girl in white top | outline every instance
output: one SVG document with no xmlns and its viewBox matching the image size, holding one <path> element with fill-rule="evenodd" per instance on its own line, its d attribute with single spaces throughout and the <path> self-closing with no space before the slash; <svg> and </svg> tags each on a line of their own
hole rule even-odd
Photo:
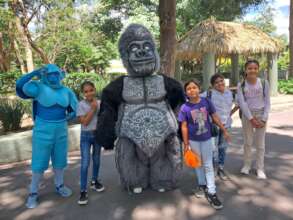
<svg viewBox="0 0 293 220">
<path fill-rule="evenodd" d="M 259 65 L 258 61 L 254 60 L 250 60 L 245 63 L 245 73 L 246 75 L 244 83 L 239 83 L 237 89 L 238 101 L 240 109 L 242 113 L 242 121 L 244 144 L 244 165 L 240 172 L 243 174 L 248 175 L 251 169 L 252 161 L 251 148 L 252 150 L 252 144 L 255 143 L 257 158 L 256 162 L 257 174 L 258 179 L 266 179 L 266 175 L 264 171 L 265 138 L 268 115 L 270 108 L 270 102 L 269 85 L 267 81 L 262 80 L 258 78 L 259 70 Z"/>
<path fill-rule="evenodd" d="M 96 99 L 96 91 L 95 86 L 91 81 L 86 81 L 81 84 L 81 89 L 84 96 L 84 99 L 80 101 L 78 106 L 77 115 L 81 124 L 80 148 L 81 156 L 80 181 L 80 197 L 78 201 L 78 205 L 86 205 L 88 202 L 87 186 L 88 174 L 88 170 L 90 163 L 91 156 L 93 164 L 92 167 L 92 179 L 89 187 L 95 191 L 100 192 L 104 191 L 104 187 L 98 179 L 100 166 L 101 146 L 97 142 L 95 132 L 96 132 L 97 116 L 97 112 L 99 111 L 100 101 Z M 91 153 L 91 147 L 92 149 L 92 156 Z"/>
</svg>

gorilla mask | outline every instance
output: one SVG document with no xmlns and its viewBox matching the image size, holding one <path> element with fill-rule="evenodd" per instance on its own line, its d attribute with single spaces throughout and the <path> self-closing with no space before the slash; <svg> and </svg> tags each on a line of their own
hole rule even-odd
<svg viewBox="0 0 293 220">
<path fill-rule="evenodd" d="M 144 26 L 137 24 L 130 24 L 126 29 L 121 36 L 119 42 L 119 51 L 124 65 L 131 76 L 142 77 L 150 75 L 157 71 L 159 68 L 159 56 L 156 50 L 155 44 L 151 34 Z"/>
</svg>

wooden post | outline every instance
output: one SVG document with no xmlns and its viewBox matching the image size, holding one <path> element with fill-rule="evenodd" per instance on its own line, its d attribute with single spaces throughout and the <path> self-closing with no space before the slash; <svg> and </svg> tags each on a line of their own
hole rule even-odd
<svg viewBox="0 0 293 220">
<path fill-rule="evenodd" d="M 278 93 L 278 73 L 277 58 L 277 54 L 268 53 L 268 75 L 270 87 L 270 92 L 271 96 L 276 96 Z"/>
<path fill-rule="evenodd" d="M 232 86 L 236 86 L 239 81 L 239 55 L 237 54 L 232 54 L 231 56 L 232 72 L 231 84 Z"/>
<path fill-rule="evenodd" d="M 203 80 L 202 89 L 207 90 L 210 84 L 210 80 L 211 76 L 215 74 L 215 65 L 216 67 L 215 53 L 213 52 L 208 52 L 203 55 Z"/>
</svg>

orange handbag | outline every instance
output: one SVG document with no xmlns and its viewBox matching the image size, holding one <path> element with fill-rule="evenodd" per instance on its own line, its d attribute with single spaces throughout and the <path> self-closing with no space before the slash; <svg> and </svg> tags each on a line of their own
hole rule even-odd
<svg viewBox="0 0 293 220">
<path fill-rule="evenodd" d="M 193 168 L 197 168 L 201 166 L 201 160 L 198 154 L 194 152 L 190 149 L 189 149 L 184 152 L 184 161 L 187 167 Z"/>
</svg>

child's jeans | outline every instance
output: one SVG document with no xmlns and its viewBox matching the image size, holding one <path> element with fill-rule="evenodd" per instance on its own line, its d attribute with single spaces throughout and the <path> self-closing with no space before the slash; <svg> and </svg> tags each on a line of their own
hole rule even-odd
<svg viewBox="0 0 293 220">
<path fill-rule="evenodd" d="M 206 185 L 207 187 L 208 193 L 213 194 L 217 193 L 216 192 L 215 179 L 214 175 L 213 160 L 213 139 L 211 138 L 205 141 L 189 141 L 191 149 L 195 152 L 201 157 L 202 165 L 202 166 L 196 169 L 195 169 L 197 176 L 199 186 L 200 185 Z"/>
<path fill-rule="evenodd" d="M 217 168 L 218 165 L 220 168 L 224 168 L 224 166 L 226 155 L 226 151 L 229 145 L 227 141 L 225 139 L 222 131 L 220 129 L 219 131 L 219 135 L 214 138 L 213 138 L 215 143 L 214 156 L 214 164 Z M 231 129 L 227 128 L 228 131 Z"/>
<path fill-rule="evenodd" d="M 97 180 L 99 172 L 100 162 L 100 156 L 101 148 L 102 147 L 97 144 L 95 135 L 95 131 L 81 131 L 80 144 L 81 159 L 80 180 L 80 190 L 82 191 L 86 191 L 87 189 L 87 184 L 88 168 L 90 164 L 90 156 L 91 146 L 93 146 L 92 155 L 93 164 L 92 169 L 93 167 L 92 174 L 92 180 Z"/>
</svg>

